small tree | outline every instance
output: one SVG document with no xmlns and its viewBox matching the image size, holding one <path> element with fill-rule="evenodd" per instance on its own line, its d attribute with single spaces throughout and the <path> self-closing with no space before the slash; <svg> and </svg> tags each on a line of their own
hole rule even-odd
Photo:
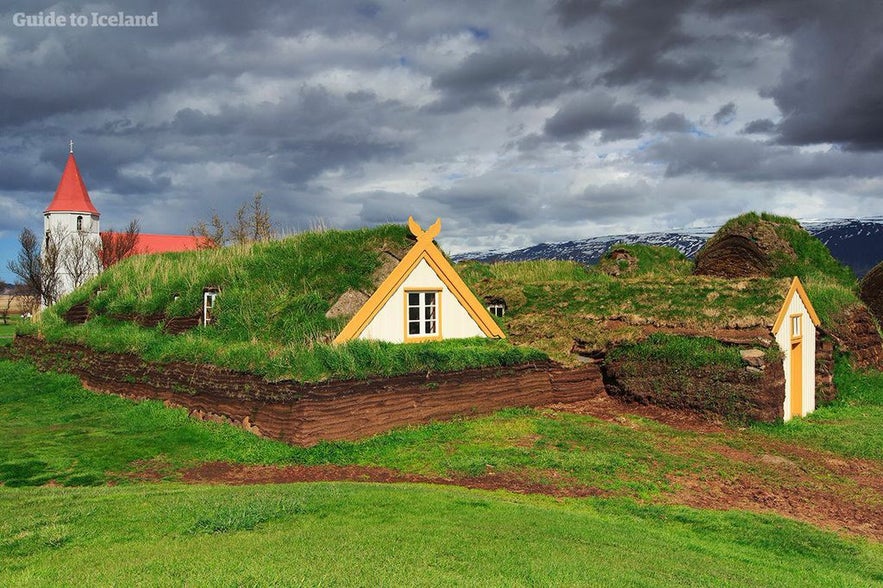
<svg viewBox="0 0 883 588">
<path fill-rule="evenodd" d="M 99 262 L 100 258 L 99 253 L 96 249 L 96 243 L 91 234 L 83 231 L 77 231 L 72 234 L 59 235 L 59 240 L 66 244 L 62 250 L 60 258 L 61 267 L 70 276 L 73 288 L 77 288 L 90 278 L 96 275 L 101 268 Z"/>
<path fill-rule="evenodd" d="M 243 203 L 236 212 L 235 219 L 233 223 L 225 223 L 214 211 L 209 225 L 204 221 L 200 221 L 190 229 L 190 234 L 203 238 L 213 246 L 222 246 L 228 242 L 242 244 L 260 241 L 267 241 L 276 237 L 269 211 L 262 204 L 263 193 L 257 191 L 251 202 Z"/>
<path fill-rule="evenodd" d="M 100 238 L 95 255 L 102 271 L 114 264 L 129 256 L 135 250 L 140 233 L 140 224 L 137 219 L 133 219 L 123 232 L 116 232 L 112 230 L 101 233 Z"/>
<path fill-rule="evenodd" d="M 61 248 L 57 236 L 47 232 L 43 249 L 41 254 L 38 240 L 34 232 L 25 227 L 19 237 L 20 249 L 16 259 L 9 261 L 7 266 L 10 271 L 20 278 L 23 285 L 31 291 L 44 305 L 48 306 L 55 303 L 58 297 L 61 265 Z"/>
<path fill-rule="evenodd" d="M 202 219 L 190 229 L 190 234 L 203 239 L 200 245 L 203 248 L 222 247 L 225 243 L 225 226 L 223 221 L 214 210 L 211 219 L 208 225 Z"/>
</svg>

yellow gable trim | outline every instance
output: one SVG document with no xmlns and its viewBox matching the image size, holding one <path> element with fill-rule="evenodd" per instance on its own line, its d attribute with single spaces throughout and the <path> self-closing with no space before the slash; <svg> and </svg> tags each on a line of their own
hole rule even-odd
<svg viewBox="0 0 883 588">
<path fill-rule="evenodd" d="M 819 327 L 820 321 L 799 278 L 795 276 L 787 293 L 772 330 L 773 334 L 777 334 L 788 315 L 788 309 L 795 293 L 799 295 L 814 325 Z"/>
<path fill-rule="evenodd" d="M 342 343 L 358 337 L 389 300 L 422 259 L 426 260 L 428 264 L 460 303 L 486 336 L 496 338 L 505 338 L 504 334 L 492 317 L 463 281 L 432 240 L 440 233 L 441 223 L 440 218 L 424 232 L 411 216 L 407 222 L 411 231 L 417 238 L 417 242 L 346 325 L 333 342 Z"/>
</svg>

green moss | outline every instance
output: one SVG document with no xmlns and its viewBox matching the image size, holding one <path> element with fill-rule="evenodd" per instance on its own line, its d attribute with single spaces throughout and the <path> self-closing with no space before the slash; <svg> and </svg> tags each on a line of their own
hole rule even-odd
<svg viewBox="0 0 883 588">
<path fill-rule="evenodd" d="M 682 368 L 699 368 L 713 366 L 730 369 L 740 369 L 743 364 L 738 348 L 725 345 L 714 339 L 706 337 L 689 337 L 654 333 L 641 342 L 624 345 L 613 350 L 607 357 L 612 360 L 624 360 L 637 362 L 646 361 L 667 362 Z"/>
</svg>

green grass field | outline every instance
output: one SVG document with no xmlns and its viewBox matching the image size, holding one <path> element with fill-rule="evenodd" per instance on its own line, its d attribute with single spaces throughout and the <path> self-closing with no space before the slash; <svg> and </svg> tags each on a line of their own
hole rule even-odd
<svg viewBox="0 0 883 588">
<path fill-rule="evenodd" d="M 402 429 L 357 442 L 324 443 L 306 450 L 263 439 L 232 427 L 189 419 L 183 410 L 84 391 L 75 377 L 39 373 L 23 362 L 0 362 L 0 585 L 154 584 L 221 585 L 411 584 L 520 585 L 868 585 L 883 581 L 883 545 L 844 536 L 776 516 L 733 511 L 706 511 L 671 505 L 680 478 L 729 480 L 760 475 L 769 487 L 812 486 L 857 501 L 881 501 L 798 454 L 786 454 L 808 473 L 797 480 L 779 480 L 782 472 L 726 459 L 720 446 L 760 455 L 788 440 L 832 456 L 883 461 L 879 432 L 883 417 L 880 373 L 854 373 L 844 361 L 838 364 L 837 377 L 843 393 L 841 400 L 805 419 L 784 425 L 705 433 L 678 429 L 641 417 L 627 417 L 611 421 L 561 412 L 514 409 L 483 417 Z M 411 473 L 481 475 L 488 471 L 511 472 L 535 481 L 579 483 L 605 491 L 607 498 L 561 499 L 435 486 L 322 483 L 238 487 L 186 485 L 175 482 L 181 469 L 216 460 L 246 463 L 376 465 Z M 146 484 L 135 480 L 146 469 L 173 481 Z M 67 487 L 33 487 L 50 481 Z"/>
<path fill-rule="evenodd" d="M 505 586 L 560 585 L 821 586 L 870 585 L 883 580 L 883 548 L 878 544 L 847 539 L 774 516 L 638 505 L 628 500 L 566 500 L 426 486 L 324 483 L 250 487 L 186 486 L 167 484 L 105 488 L 0 490 L 0 584 L 8 586 L 37 585 L 446 585 Z"/>
</svg>

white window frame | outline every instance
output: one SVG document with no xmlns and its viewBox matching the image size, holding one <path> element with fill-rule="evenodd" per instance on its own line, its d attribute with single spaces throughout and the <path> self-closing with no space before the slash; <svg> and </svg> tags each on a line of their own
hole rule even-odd
<svg viewBox="0 0 883 588">
<path fill-rule="evenodd" d="M 791 323 L 790 327 L 791 329 L 791 339 L 798 339 L 802 337 L 802 315 L 798 314 L 790 315 Z"/>
<path fill-rule="evenodd" d="M 497 317 L 504 317 L 506 309 L 506 305 L 501 303 L 487 304 L 487 309 L 490 314 Z"/>
<path fill-rule="evenodd" d="M 409 288 L 404 291 L 404 332 L 406 341 L 441 339 L 441 289 L 431 288 Z M 412 333 L 412 327 L 416 327 L 416 331 Z"/>
<path fill-rule="evenodd" d="M 213 323 L 215 318 L 213 317 L 209 321 L 209 311 L 214 309 L 217 297 L 218 297 L 219 291 L 215 290 L 204 291 L 203 310 L 203 326 Z"/>
</svg>

